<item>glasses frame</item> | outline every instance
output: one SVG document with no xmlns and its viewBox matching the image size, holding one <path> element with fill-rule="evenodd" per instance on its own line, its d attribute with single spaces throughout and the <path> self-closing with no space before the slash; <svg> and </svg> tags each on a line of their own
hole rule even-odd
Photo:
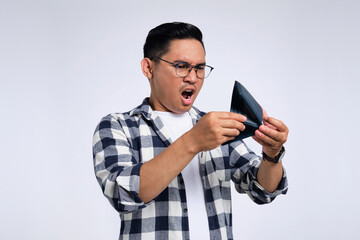
<svg viewBox="0 0 360 240">
<path fill-rule="evenodd" d="M 178 63 L 170 62 L 159 57 L 153 57 L 149 60 L 157 59 L 170 64 L 174 66 L 175 68 L 175 72 L 178 77 L 182 77 L 184 78 L 188 76 L 191 72 L 193 68 L 196 74 L 197 78 L 202 79 L 204 79 L 208 77 L 211 73 L 214 68 L 214 67 L 204 64 L 195 65 L 195 66 L 190 64 L 186 62 L 180 62 Z M 189 64 L 187 65 L 191 66 L 190 70 L 189 70 L 187 75 L 183 76 L 181 76 L 177 73 L 178 67 L 178 66 L 182 64 Z M 210 71 L 208 75 L 203 78 L 199 77 L 197 72 L 199 69 L 198 70 L 199 65 L 210 68 Z"/>
</svg>

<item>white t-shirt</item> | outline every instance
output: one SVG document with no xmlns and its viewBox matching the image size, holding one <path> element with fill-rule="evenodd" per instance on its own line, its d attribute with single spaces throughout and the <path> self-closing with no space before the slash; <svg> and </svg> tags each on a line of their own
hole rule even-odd
<svg viewBox="0 0 360 240">
<path fill-rule="evenodd" d="M 200 176 L 199 163 L 199 159 L 197 154 L 188 165 L 183 169 L 182 174 L 185 183 L 186 191 L 186 197 L 188 209 L 189 227 L 190 239 L 209 239 L 209 231 L 208 222 L 205 204 L 204 189 L 202 181 Z M 182 135 L 193 127 L 192 119 L 188 112 L 178 114 L 167 112 L 155 111 L 159 116 L 169 132 L 173 142 L 175 141 Z"/>
</svg>

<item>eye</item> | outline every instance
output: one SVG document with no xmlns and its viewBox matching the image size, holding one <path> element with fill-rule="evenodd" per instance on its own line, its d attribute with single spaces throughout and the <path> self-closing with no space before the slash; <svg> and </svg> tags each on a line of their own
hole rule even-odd
<svg viewBox="0 0 360 240">
<path fill-rule="evenodd" d="M 177 68 L 182 69 L 189 69 L 190 67 L 190 65 L 186 63 L 180 63 L 176 65 Z"/>
<path fill-rule="evenodd" d="M 197 70 L 204 70 L 205 69 L 205 65 L 199 65 L 195 67 Z"/>
</svg>

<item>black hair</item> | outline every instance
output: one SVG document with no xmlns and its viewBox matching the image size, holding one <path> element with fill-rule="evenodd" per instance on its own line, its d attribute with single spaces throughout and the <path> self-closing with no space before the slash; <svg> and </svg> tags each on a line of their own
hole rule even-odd
<svg viewBox="0 0 360 240">
<path fill-rule="evenodd" d="M 194 39 L 199 41 L 205 49 L 204 44 L 202 39 L 203 37 L 200 29 L 193 25 L 188 23 L 178 22 L 173 22 L 169 23 L 165 23 L 158 26 L 149 31 L 143 50 L 144 52 L 144 58 L 152 59 L 155 57 L 160 57 L 167 53 L 169 49 L 170 41 L 178 39 Z"/>
</svg>

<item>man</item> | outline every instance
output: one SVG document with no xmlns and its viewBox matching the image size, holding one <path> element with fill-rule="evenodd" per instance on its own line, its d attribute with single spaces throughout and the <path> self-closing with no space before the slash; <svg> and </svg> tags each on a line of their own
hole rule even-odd
<svg viewBox="0 0 360 240">
<path fill-rule="evenodd" d="M 95 132 L 93 142 L 93 150 L 95 173 L 105 195 L 113 206 L 120 213 L 121 222 L 120 239 L 201 239 L 232 239 L 232 224 L 230 180 L 234 182 L 238 192 L 247 194 L 258 204 L 270 203 L 278 194 L 285 194 L 287 190 L 287 179 L 280 160 L 285 152 L 283 146 L 288 134 L 288 129 L 282 122 L 264 114 L 264 125 L 260 126 L 253 138 L 262 146 L 264 157 L 259 157 L 249 150 L 243 141 L 234 141 L 229 144 L 223 144 L 239 135 L 245 129 L 244 122 L 247 118 L 239 114 L 228 112 L 212 112 L 205 114 L 192 106 L 206 78 L 213 68 L 205 64 L 205 51 L 201 31 L 193 25 L 184 23 L 165 23 L 151 30 L 148 35 L 144 47 L 144 58 L 141 62 L 142 71 L 149 81 L 151 89 L 150 97 L 145 99 L 142 104 L 129 112 L 110 114 L 102 119 Z"/>
</svg>

